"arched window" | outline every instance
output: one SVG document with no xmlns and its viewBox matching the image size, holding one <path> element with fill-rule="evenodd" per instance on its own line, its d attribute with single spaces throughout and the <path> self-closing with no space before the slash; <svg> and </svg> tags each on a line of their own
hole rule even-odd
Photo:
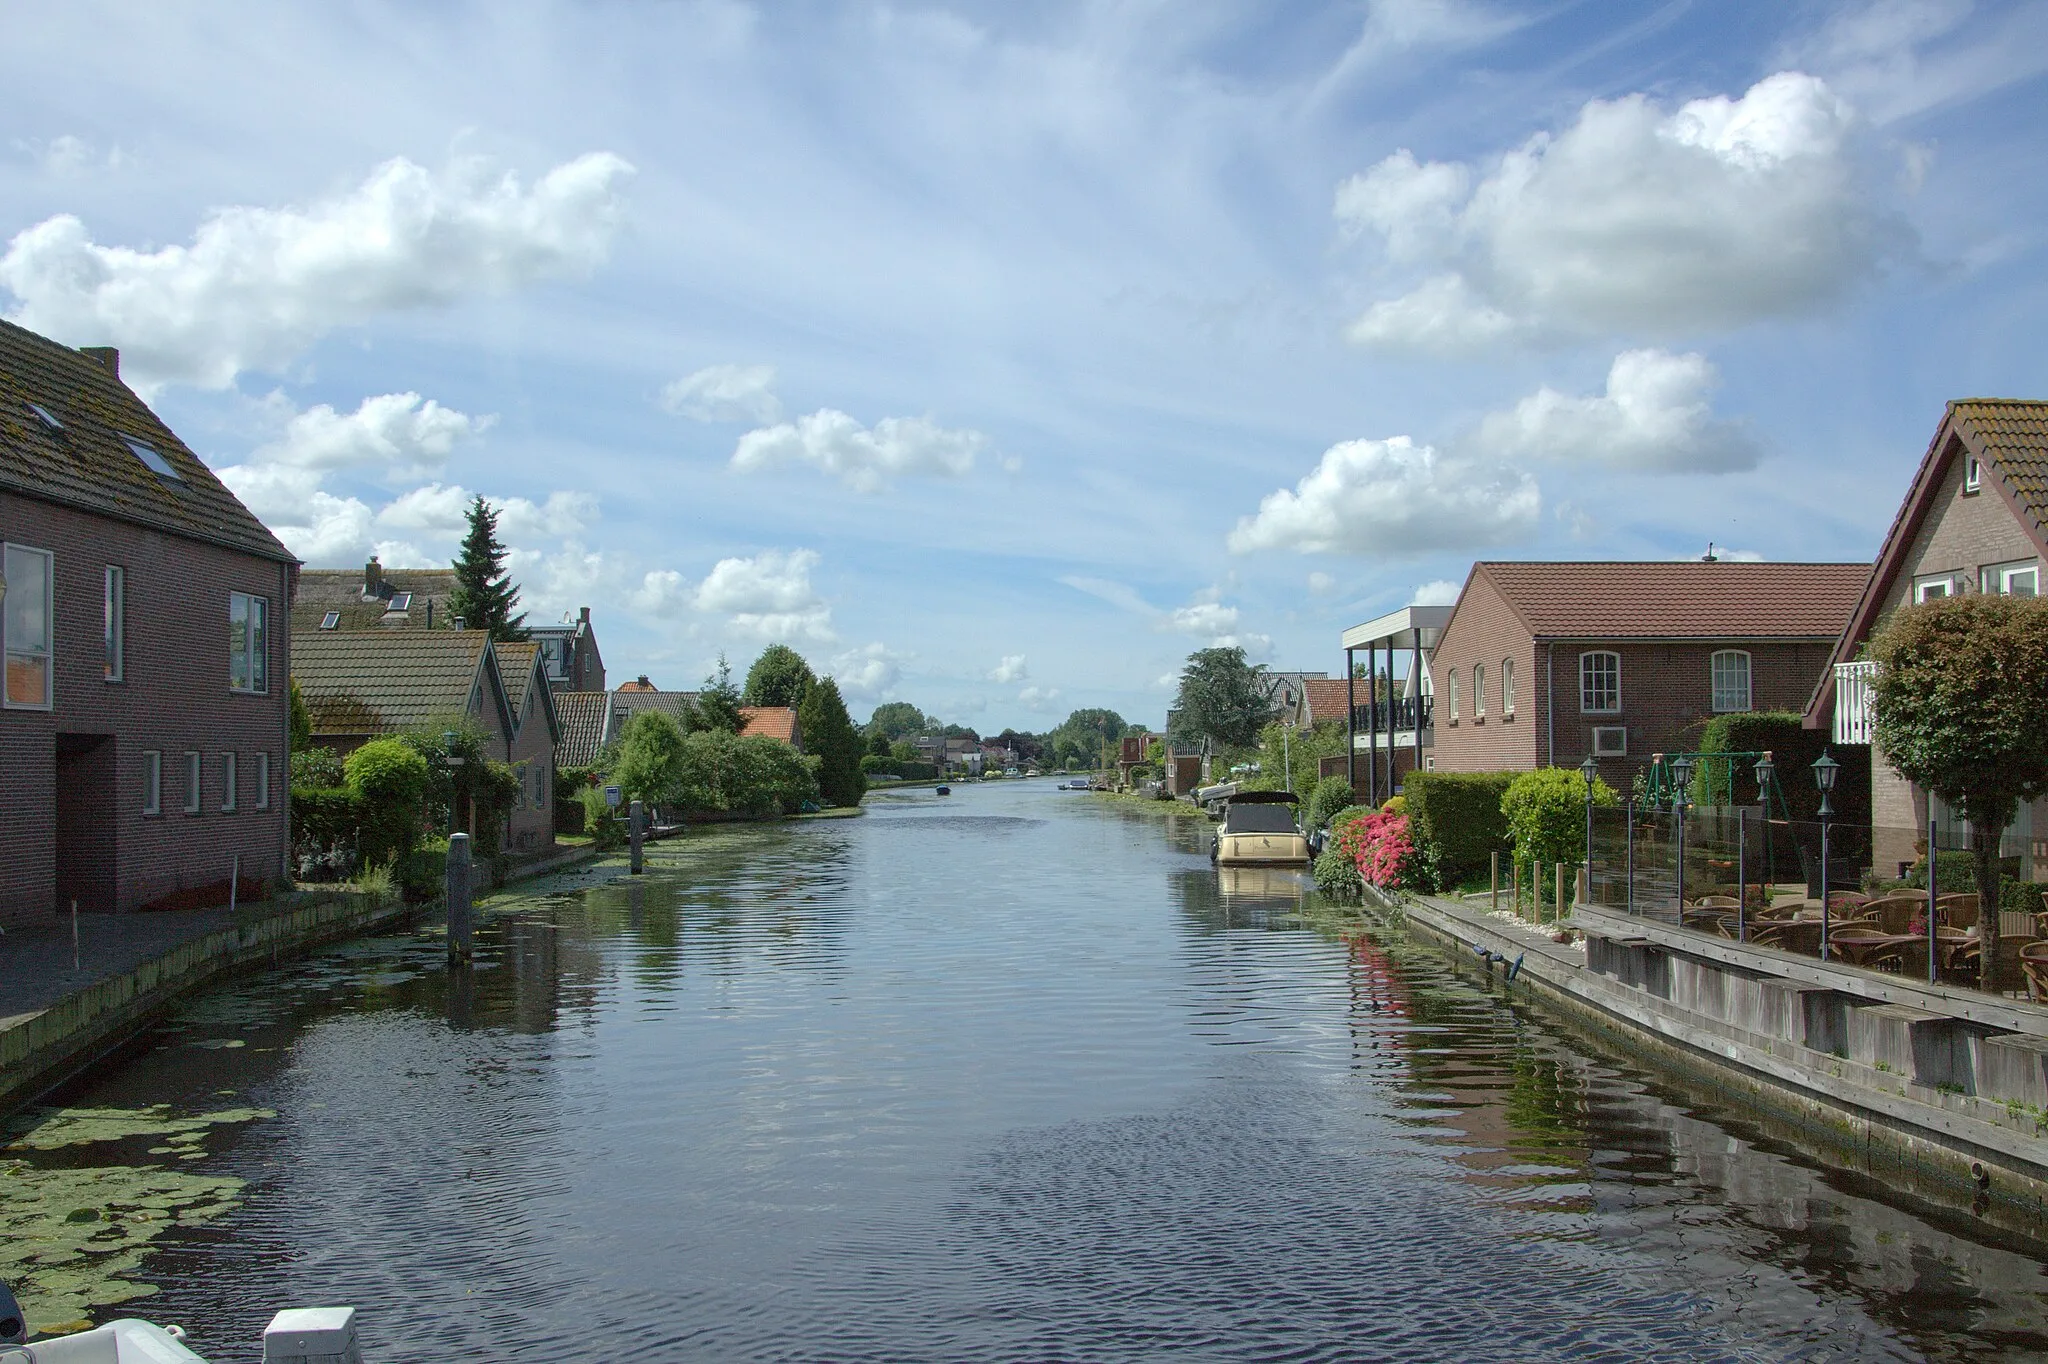
<svg viewBox="0 0 2048 1364">
<path fill-rule="evenodd" d="M 1621 707 L 1620 680 L 1620 659 L 1617 653 L 1603 651 L 1589 651 L 1580 655 L 1581 713 L 1604 714 L 1620 712 Z"/>
<path fill-rule="evenodd" d="M 1460 718 L 1460 688 L 1456 669 L 1450 669 L 1446 678 L 1450 720 L 1455 721 Z"/>
<path fill-rule="evenodd" d="M 1472 679 L 1474 710 L 1475 718 L 1483 718 L 1486 713 L 1485 669 L 1483 664 L 1474 664 L 1472 668 Z"/>
<path fill-rule="evenodd" d="M 1501 710 L 1504 715 L 1512 715 L 1515 711 L 1516 702 L 1514 664 L 1512 659 L 1504 659 L 1501 665 Z"/>
<path fill-rule="evenodd" d="M 1716 712 L 1745 712 L 1751 710 L 1751 654 L 1738 650 L 1721 650 L 1711 656 L 1712 709 Z"/>
</svg>

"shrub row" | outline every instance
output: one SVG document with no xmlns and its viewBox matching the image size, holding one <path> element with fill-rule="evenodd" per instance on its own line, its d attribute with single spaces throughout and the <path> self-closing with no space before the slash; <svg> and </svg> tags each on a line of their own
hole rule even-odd
<svg viewBox="0 0 2048 1364">
<path fill-rule="evenodd" d="M 1443 888 L 1454 888 L 1466 878 L 1488 868 L 1492 853 L 1509 851 L 1511 837 L 1501 801 L 1518 772 L 1453 773 L 1424 770 L 1407 774 L 1403 791 L 1422 857 L 1434 860 L 1437 880 Z"/>
</svg>

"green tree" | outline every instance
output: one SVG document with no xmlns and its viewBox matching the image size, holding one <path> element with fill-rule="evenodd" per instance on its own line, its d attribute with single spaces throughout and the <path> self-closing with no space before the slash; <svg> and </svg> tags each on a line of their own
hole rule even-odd
<svg viewBox="0 0 2048 1364">
<path fill-rule="evenodd" d="M 413 848 L 422 830 L 430 778 L 428 762 L 400 739 L 386 738 L 369 741 L 349 754 L 344 765 L 346 785 L 359 810 L 359 850 L 365 865 L 374 866 L 392 862 Z"/>
<path fill-rule="evenodd" d="M 884 703 L 876 707 L 866 728 L 870 735 L 880 734 L 893 742 L 907 737 L 925 734 L 938 727 L 936 722 L 923 714 L 915 705 L 901 701 Z"/>
<path fill-rule="evenodd" d="M 887 758 L 891 756 L 894 748 L 887 734 L 878 731 L 871 734 L 868 745 L 868 753 L 874 756 Z"/>
<path fill-rule="evenodd" d="M 488 630 L 495 641 L 506 642 L 526 639 L 523 613 L 513 616 L 520 590 L 505 570 L 506 547 L 496 538 L 498 513 L 478 494 L 467 510 L 468 528 L 453 567 L 457 583 L 447 601 L 448 616 L 463 618 L 467 628 Z"/>
<path fill-rule="evenodd" d="M 294 677 L 289 684 L 289 746 L 292 753 L 304 751 L 312 746 L 312 730 L 310 713 L 297 682 Z"/>
<path fill-rule="evenodd" d="M 1942 799 L 1972 827 L 1981 923 L 1996 925 L 1995 909 L 2000 903 L 1998 846 L 2019 805 L 2048 790 L 2048 599 L 1970 595 L 1900 608 L 1870 642 L 1870 656 L 1878 665 L 1874 699 L 1875 744 L 1900 774 Z M 1997 933 L 1983 934 L 1981 980 L 1987 990 L 1999 986 Z"/>
<path fill-rule="evenodd" d="M 632 717 L 625 727 L 611 775 L 626 799 L 639 799 L 652 805 L 673 805 L 685 803 L 685 733 L 669 714 L 645 709 Z"/>
<path fill-rule="evenodd" d="M 1172 738 L 1187 740 L 1204 740 L 1219 747 L 1248 748 L 1258 743 L 1261 729 L 1273 719 L 1276 709 L 1262 685 L 1263 665 L 1249 665 L 1242 647 L 1220 647 L 1198 650 L 1190 655 L 1181 673 L 1172 726 Z"/>
<path fill-rule="evenodd" d="M 1276 719 L 1261 729 L 1259 758 L 1262 784 L 1273 789 L 1291 789 L 1299 794 L 1314 790 L 1319 780 L 1320 765 L 1322 758 L 1342 756 L 1349 739 L 1346 727 L 1339 721 L 1323 721 L 1312 726 L 1287 728 Z"/>
<path fill-rule="evenodd" d="M 1580 863 L 1585 857 L 1587 782 L 1577 769 L 1549 767 L 1522 773 L 1509 784 L 1499 803 L 1519 862 L 1539 865 L 1537 885 L 1541 885 L 1540 866 L 1549 863 Z M 1591 803 L 1611 808 L 1620 802 L 1615 792 L 1602 780 L 1594 778 Z"/>
<path fill-rule="evenodd" d="M 816 679 L 807 661 L 788 645 L 770 644 L 757 658 L 748 671 L 743 690 L 743 705 L 759 707 L 797 707 Z"/>
<path fill-rule="evenodd" d="M 849 716 L 835 680 L 829 676 L 815 682 L 806 692 L 798 713 L 805 748 L 819 760 L 817 781 L 824 805 L 848 808 L 859 804 L 867 786 L 860 762 L 864 745 Z"/>
<path fill-rule="evenodd" d="M 707 729 L 719 730 L 737 735 L 745 723 L 739 711 L 743 703 L 741 691 L 732 681 L 730 665 L 721 651 L 715 672 L 704 680 L 696 705 L 698 717 Z"/>
</svg>

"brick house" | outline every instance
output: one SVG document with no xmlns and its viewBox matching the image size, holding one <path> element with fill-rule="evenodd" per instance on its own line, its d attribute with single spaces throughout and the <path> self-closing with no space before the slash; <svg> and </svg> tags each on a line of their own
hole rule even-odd
<svg viewBox="0 0 2048 1364">
<path fill-rule="evenodd" d="M 1453 771 L 1518 770 L 1553 765 L 1575 767 L 1592 753 L 1609 784 L 1623 790 L 1653 753 L 1694 750 L 1704 722 L 1717 712 L 1802 709 L 1869 574 L 1862 564 L 1683 562 L 1481 562 L 1474 566 L 1428 660 L 1433 685 L 1434 768 Z"/>
<path fill-rule="evenodd" d="M 527 625 L 528 636 L 542 647 L 549 686 L 558 692 L 603 692 L 606 687 L 605 669 L 590 619 L 590 607 L 584 606 L 577 617 L 552 625 Z"/>
<path fill-rule="evenodd" d="M 284 673 L 296 560 L 120 378 L 112 349 L 74 350 L 0 321 L 0 636 L 4 636 L 5 680 L 0 730 L 0 924 L 39 922 L 77 902 L 80 912 L 120 912 L 151 905 L 224 904 L 238 858 L 247 896 L 286 874 L 288 707 Z"/>
<path fill-rule="evenodd" d="M 1874 665 L 1858 658 L 1870 636 L 1898 606 L 1969 592 L 2040 596 L 2048 569 L 2048 401 L 1960 400 L 1949 403 L 1828 661 L 1805 708 L 1808 726 L 1831 729 L 1838 744 L 1871 744 L 1873 856 L 1878 867 L 1915 858 L 1914 842 L 1929 821 L 1928 795 L 1892 770 L 1872 740 L 1870 699 Z M 2029 859 L 2021 874 L 2033 880 L 2048 874 L 2048 798 L 2021 808 L 2005 837 L 2004 852 Z M 1963 837 L 1968 829 L 1936 801 L 1933 813 L 1938 829 L 1948 837 Z"/>
<path fill-rule="evenodd" d="M 538 647 L 531 643 L 494 644 L 484 630 L 368 630 L 315 632 L 293 638 L 290 669 L 308 709 L 315 741 L 345 755 L 369 739 L 466 717 L 483 730 L 486 752 L 522 773 L 522 793 L 502 830 L 501 847 L 520 850 L 553 842 L 554 745 L 559 731 L 550 691 L 543 680 Z"/>
</svg>

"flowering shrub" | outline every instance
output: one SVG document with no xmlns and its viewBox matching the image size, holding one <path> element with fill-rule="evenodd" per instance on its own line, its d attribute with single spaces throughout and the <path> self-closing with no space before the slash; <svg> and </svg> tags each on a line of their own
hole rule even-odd
<svg viewBox="0 0 2048 1364">
<path fill-rule="evenodd" d="M 1383 890 L 1398 889 L 1413 881 L 1412 865 L 1415 849 L 1409 830 L 1409 818 L 1403 813 L 1382 813 L 1365 817 L 1348 828 L 1346 832 L 1357 839 L 1356 861 L 1361 879 L 1367 884 Z"/>
</svg>

